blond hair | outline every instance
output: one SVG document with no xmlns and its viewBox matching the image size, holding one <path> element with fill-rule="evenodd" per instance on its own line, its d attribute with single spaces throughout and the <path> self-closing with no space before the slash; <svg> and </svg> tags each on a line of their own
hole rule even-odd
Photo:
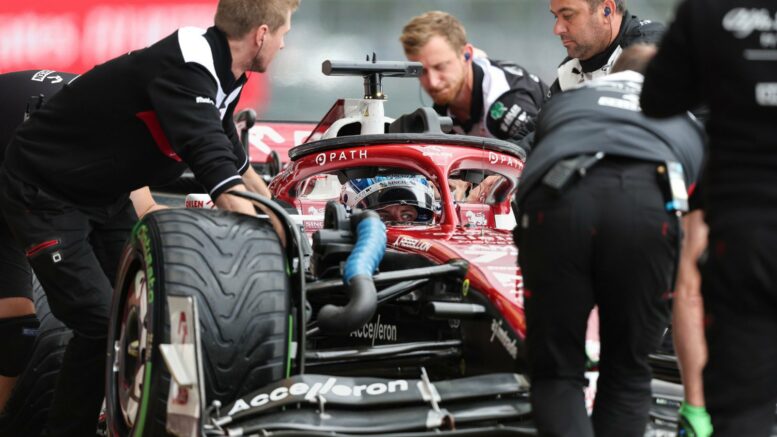
<svg viewBox="0 0 777 437">
<path fill-rule="evenodd" d="M 270 32 L 274 32 L 286 23 L 286 13 L 295 11 L 299 7 L 300 0 L 219 0 L 215 17 L 215 25 L 230 38 L 241 38 L 253 29 L 264 24 L 268 26 Z"/>
<path fill-rule="evenodd" d="M 426 45 L 432 37 L 439 36 L 445 39 L 451 46 L 455 50 L 460 52 L 467 43 L 466 32 L 460 21 L 452 15 L 441 11 L 430 11 L 413 18 L 406 24 L 400 37 L 400 41 L 402 44 L 406 55 L 414 55 L 418 53 L 422 47 Z"/>
</svg>

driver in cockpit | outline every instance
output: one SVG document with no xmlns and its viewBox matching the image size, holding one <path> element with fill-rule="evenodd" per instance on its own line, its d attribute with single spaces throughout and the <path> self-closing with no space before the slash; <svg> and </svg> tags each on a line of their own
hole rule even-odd
<svg viewBox="0 0 777 437">
<path fill-rule="evenodd" d="M 376 211 L 384 222 L 398 224 L 428 224 L 433 222 L 435 213 L 435 191 L 426 178 L 420 176 L 402 175 L 380 177 L 351 179 L 344 187 L 341 199 L 345 205 L 354 208 L 370 209 Z"/>
</svg>

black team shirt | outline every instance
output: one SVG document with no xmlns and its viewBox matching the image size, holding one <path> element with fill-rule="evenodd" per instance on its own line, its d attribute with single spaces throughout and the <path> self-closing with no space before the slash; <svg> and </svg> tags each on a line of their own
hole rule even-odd
<svg viewBox="0 0 777 437">
<path fill-rule="evenodd" d="M 246 76 L 235 78 L 231 70 L 232 59 L 225 35 L 214 27 L 207 29 L 183 28 L 151 46 L 119 57 L 96 67 L 68 84 L 20 127 L 6 150 L 5 169 L 14 176 L 65 200 L 84 205 L 106 206 L 126 199 L 128 193 L 143 186 L 164 184 L 176 179 L 188 165 L 197 179 L 214 198 L 230 187 L 242 183 L 240 175 L 247 169 L 248 160 L 234 127 L 232 116 Z"/>
<path fill-rule="evenodd" d="M 711 223 L 777 220 L 777 3 L 772 0 L 689 0 L 679 5 L 675 20 L 662 41 L 660 51 L 648 67 L 641 99 L 642 110 L 646 115 L 663 117 L 679 113 L 702 104 L 709 105 L 710 115 L 706 126 L 710 143 L 708 166 L 705 172 L 706 219 Z"/>
</svg>

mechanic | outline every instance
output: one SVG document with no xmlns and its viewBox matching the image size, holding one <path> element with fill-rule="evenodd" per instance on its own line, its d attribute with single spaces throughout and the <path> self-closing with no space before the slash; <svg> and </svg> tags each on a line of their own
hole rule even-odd
<svg viewBox="0 0 777 437">
<path fill-rule="evenodd" d="M 777 136 L 777 34 L 775 30 L 777 5 L 771 0 L 725 0 L 714 2 L 687 0 L 679 5 L 675 19 L 662 42 L 662 47 L 648 69 L 641 101 L 645 114 L 652 116 L 671 116 L 703 103 L 709 104 L 710 116 L 706 124 L 711 149 L 704 184 L 704 217 L 709 227 L 708 256 L 702 267 L 702 293 L 704 301 L 706 332 L 698 331 L 695 342 L 701 342 L 706 334 L 709 361 L 704 369 L 705 398 L 716 436 L 767 436 L 774 425 L 777 388 L 777 256 L 774 249 L 777 244 L 777 156 L 774 149 Z M 687 322 L 698 327 L 702 322 L 698 315 L 695 322 Z"/>
<path fill-rule="evenodd" d="M 435 192 L 424 177 L 409 175 L 391 175 L 372 178 L 359 178 L 350 180 L 343 188 L 341 199 L 345 205 L 354 208 L 370 209 L 376 211 L 384 222 L 398 224 L 423 223 L 432 223 L 435 216 Z"/>
<path fill-rule="evenodd" d="M 23 249 L 16 244 L 1 213 L 0 216 L 0 292 L 0 350 L 5 351 L 0 357 L 0 413 L 4 408 L 16 379 L 25 369 L 35 342 L 40 321 L 36 318 L 32 290 L 31 271 Z M 5 147 L 12 137 L 15 130 L 31 113 L 41 108 L 45 101 L 78 76 L 74 74 L 49 70 L 32 70 L 9 73 L 0 75 L 0 92 L 4 97 L 0 109 L 0 165 L 5 154 Z M 139 216 L 164 207 L 156 204 L 148 189 L 144 187 L 131 194 L 136 213 Z M 115 243 L 121 245 L 123 240 Z"/>
<path fill-rule="evenodd" d="M 626 11 L 625 0 L 550 0 L 550 9 L 555 18 L 554 33 L 560 37 L 568 55 L 558 68 L 556 81 L 551 85 L 550 91 L 552 95 L 577 87 L 580 83 L 601 77 L 609 73 L 624 48 L 636 43 L 657 43 L 664 31 L 664 25 L 648 21 L 643 21 Z"/>
<path fill-rule="evenodd" d="M 420 81 L 422 87 L 434 102 L 434 108 L 439 114 L 452 117 L 456 133 L 518 141 L 532 130 L 533 120 L 548 95 L 548 88 L 539 78 L 514 63 L 490 60 L 468 43 L 464 27 L 453 15 L 439 11 L 430 11 L 411 19 L 404 28 L 400 39 L 408 60 L 423 63 L 424 69 Z"/>
<path fill-rule="evenodd" d="M 651 401 L 649 354 L 655 350 L 668 323 L 670 294 L 680 241 L 679 211 L 687 209 L 687 188 L 694 185 L 703 162 L 704 136 L 701 127 L 689 114 L 658 122 L 641 115 L 638 103 L 643 69 L 656 47 L 639 44 L 624 51 L 612 72 L 620 72 L 587 83 L 578 89 L 554 96 L 545 106 L 537 120 L 536 145 L 526 163 L 514 205 L 518 223 L 514 233 L 524 278 L 527 325 L 527 344 L 533 413 L 541 435 L 568 436 L 636 436 L 644 433 Z M 601 350 L 597 391 L 591 420 L 587 414 L 584 401 L 585 337 L 588 315 L 595 304 L 599 307 Z"/>
<path fill-rule="evenodd" d="M 129 192 L 147 185 L 163 184 L 179 177 L 187 164 L 221 209 L 253 215 L 256 211 L 249 201 L 222 193 L 233 190 L 248 190 L 269 195 L 263 180 L 251 169 L 231 118 L 247 74 L 265 71 L 282 44 L 299 0 L 222 0 L 218 3 L 214 26 L 206 30 L 185 27 L 147 48 L 134 51 L 95 67 L 54 95 L 19 128 L 6 150 L 5 162 L 0 170 L 0 207 L 18 245 L 26 251 L 27 258 L 47 295 L 53 314 L 75 332 L 67 348 L 46 429 L 49 436 L 82 436 L 94 433 L 103 393 L 106 342 L 113 275 L 122 247 L 111 242 L 126 240 L 137 218 L 129 200 Z"/>
</svg>

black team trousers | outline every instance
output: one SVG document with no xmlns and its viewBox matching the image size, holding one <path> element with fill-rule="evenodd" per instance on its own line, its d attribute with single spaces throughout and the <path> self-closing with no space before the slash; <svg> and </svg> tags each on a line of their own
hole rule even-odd
<svg viewBox="0 0 777 437">
<path fill-rule="evenodd" d="M 46 293 L 53 314 L 72 330 L 74 335 L 66 349 L 46 427 L 47 436 L 70 436 L 79 437 L 95 435 L 97 421 L 104 394 L 108 325 L 113 284 L 122 248 L 137 218 L 129 198 L 109 207 L 79 207 L 54 197 L 36 187 L 19 180 L 2 167 L 0 171 L 0 209 L 19 247 L 24 249 L 28 260 Z"/>
<path fill-rule="evenodd" d="M 541 436 L 638 436 L 644 434 L 651 398 L 651 371 L 646 357 L 657 348 L 669 320 L 671 289 L 675 270 L 680 229 L 677 217 L 664 209 L 665 202 L 656 172 L 657 164 L 633 160 L 607 157 L 588 170 L 587 175 L 559 195 L 540 184 L 531 190 L 522 206 L 515 234 L 525 287 L 525 308 L 527 320 L 527 349 L 531 382 L 531 402 Z M 592 418 L 588 417 L 584 404 L 585 338 L 588 316 L 595 304 L 599 307 L 601 351 L 597 391 Z"/>
</svg>

